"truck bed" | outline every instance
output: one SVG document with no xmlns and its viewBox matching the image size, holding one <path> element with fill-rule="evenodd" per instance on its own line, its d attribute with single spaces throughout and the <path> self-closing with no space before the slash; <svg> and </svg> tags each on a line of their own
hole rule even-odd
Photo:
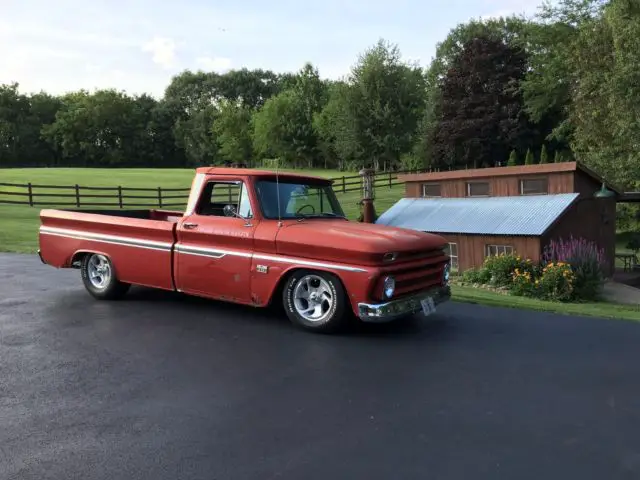
<svg viewBox="0 0 640 480">
<path fill-rule="evenodd" d="M 176 223 L 183 216 L 183 212 L 159 209 L 145 209 L 129 210 L 115 209 L 111 210 L 101 209 L 62 209 L 58 211 L 81 213 L 91 214 L 95 215 L 112 216 L 123 218 L 132 218 L 146 220 L 164 221 Z"/>
<path fill-rule="evenodd" d="M 86 252 L 107 253 L 118 267 L 118 277 L 124 282 L 165 289 L 173 289 L 173 250 L 176 239 L 176 231 L 177 221 L 183 216 L 182 212 L 163 210 L 77 210 L 43 209 L 40 214 L 41 222 L 39 235 L 40 255 L 44 262 L 58 268 L 70 267 L 82 259 L 82 255 Z"/>
</svg>

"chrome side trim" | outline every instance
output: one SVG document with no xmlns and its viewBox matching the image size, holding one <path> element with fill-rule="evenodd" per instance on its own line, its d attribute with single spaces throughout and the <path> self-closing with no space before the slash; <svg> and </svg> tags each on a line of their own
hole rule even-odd
<svg viewBox="0 0 640 480">
<path fill-rule="evenodd" d="M 138 239 L 134 238 L 86 232 L 76 230 L 64 229 L 52 227 L 41 226 L 39 230 L 41 234 L 81 240 L 85 240 L 94 241 L 102 243 L 112 244 L 163 251 L 171 251 L 173 244 L 171 243 Z"/>
<path fill-rule="evenodd" d="M 176 244 L 175 251 L 181 254 L 200 256 L 217 259 L 227 256 L 234 256 L 259 260 L 321 268 L 353 272 L 366 272 L 367 270 L 359 267 L 318 261 L 299 259 L 277 255 L 259 254 L 253 254 L 249 252 L 243 252 Z M 163 251 L 171 251 L 173 244 L 169 243 L 96 233 L 52 227 L 40 226 L 40 233 L 48 235 L 112 244 Z"/>
<path fill-rule="evenodd" d="M 256 254 L 252 257 L 256 259 L 276 262 L 280 263 L 295 264 L 313 267 L 333 269 L 354 272 L 367 272 L 363 268 L 346 265 L 330 263 L 320 262 L 308 260 L 298 259 L 287 257 L 262 254 Z"/>
</svg>

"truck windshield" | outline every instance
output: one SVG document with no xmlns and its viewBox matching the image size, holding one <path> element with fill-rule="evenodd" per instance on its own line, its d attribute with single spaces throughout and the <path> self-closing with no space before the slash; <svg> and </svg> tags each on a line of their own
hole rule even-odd
<svg viewBox="0 0 640 480">
<path fill-rule="evenodd" d="M 274 180 L 260 180 L 256 182 L 256 190 L 261 209 L 265 218 L 271 219 L 284 218 L 331 218 L 340 217 L 344 218 L 344 214 L 331 185 L 302 182 L 289 179 L 285 179 L 278 182 Z"/>
</svg>

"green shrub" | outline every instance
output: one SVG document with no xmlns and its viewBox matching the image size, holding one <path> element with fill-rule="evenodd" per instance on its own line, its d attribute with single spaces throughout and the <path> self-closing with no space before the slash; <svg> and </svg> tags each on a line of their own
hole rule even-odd
<svg viewBox="0 0 640 480">
<path fill-rule="evenodd" d="M 529 259 L 523 259 L 519 256 L 515 254 L 503 255 L 495 255 L 486 257 L 482 267 L 487 270 L 490 277 L 490 284 L 496 287 L 511 287 L 513 282 L 513 276 L 516 270 L 524 272 L 534 273 L 534 265 Z"/>
<path fill-rule="evenodd" d="M 470 269 L 463 272 L 462 277 L 462 281 L 466 283 L 485 285 L 489 283 L 491 276 L 487 269 L 483 268 L 477 269 Z"/>
<path fill-rule="evenodd" d="M 543 269 L 540 279 L 535 281 L 536 293 L 540 298 L 547 300 L 565 302 L 572 301 L 575 297 L 575 282 L 576 278 L 570 264 L 562 262 L 550 263 Z"/>
</svg>

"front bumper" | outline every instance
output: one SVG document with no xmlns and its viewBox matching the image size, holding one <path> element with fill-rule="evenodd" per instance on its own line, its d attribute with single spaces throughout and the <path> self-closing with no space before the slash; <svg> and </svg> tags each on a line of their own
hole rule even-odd
<svg viewBox="0 0 640 480">
<path fill-rule="evenodd" d="M 421 301 L 430 297 L 432 298 L 435 305 L 448 301 L 451 297 L 451 293 L 450 286 L 437 287 L 427 290 L 405 297 L 378 304 L 359 303 L 358 308 L 359 318 L 366 322 L 373 322 L 378 323 L 387 322 L 402 317 L 414 314 L 422 310 Z"/>
</svg>

